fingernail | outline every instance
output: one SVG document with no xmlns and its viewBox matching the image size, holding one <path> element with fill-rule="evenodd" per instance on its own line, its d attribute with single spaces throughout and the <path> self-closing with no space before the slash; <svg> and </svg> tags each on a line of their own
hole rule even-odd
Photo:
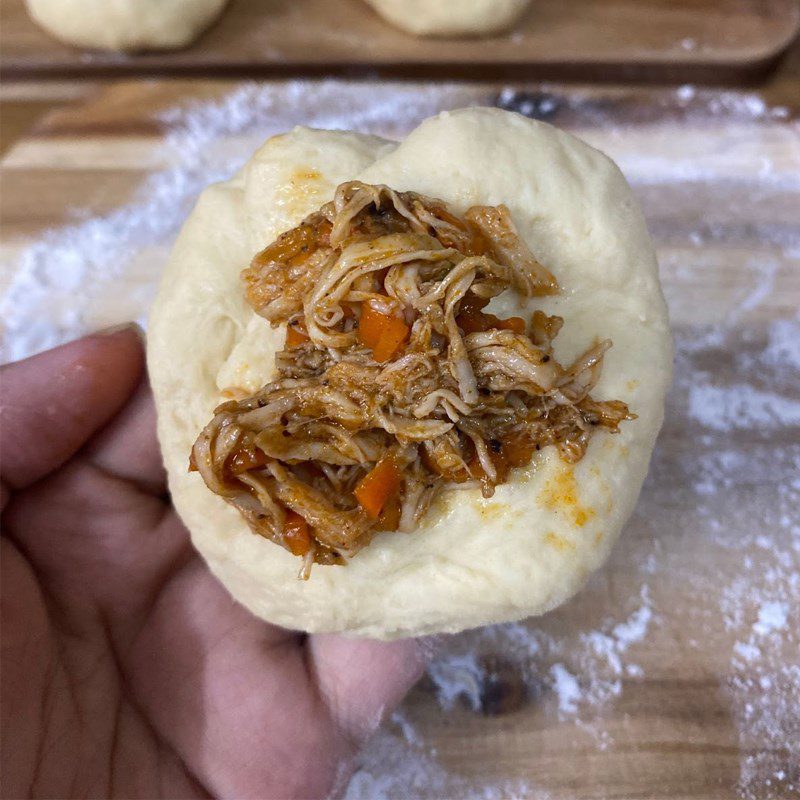
<svg viewBox="0 0 800 800">
<path fill-rule="evenodd" d="M 97 331 L 94 335 L 99 336 L 112 336 L 125 331 L 134 332 L 143 342 L 145 338 L 145 332 L 137 322 L 127 322 L 116 325 Z"/>
</svg>

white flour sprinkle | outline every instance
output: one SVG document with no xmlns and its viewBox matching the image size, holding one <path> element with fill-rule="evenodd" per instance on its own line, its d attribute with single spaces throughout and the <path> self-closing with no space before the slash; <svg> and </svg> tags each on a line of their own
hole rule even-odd
<svg viewBox="0 0 800 800">
<path fill-rule="evenodd" d="M 460 699 L 473 711 L 481 711 L 485 704 L 483 694 L 492 672 L 490 655 L 499 653 L 525 683 L 529 696 L 541 696 L 548 691 L 552 692 L 560 716 L 590 719 L 606 705 L 621 694 L 624 677 L 641 677 L 641 667 L 630 659 L 629 649 L 644 641 L 654 617 L 649 588 L 645 583 L 640 590 L 639 605 L 621 620 L 606 617 L 594 629 L 559 635 L 546 630 L 534 621 L 492 626 L 439 640 L 438 651 L 427 672 L 435 687 L 438 702 L 444 710 L 452 710 Z"/>
<path fill-rule="evenodd" d="M 578 710 L 578 705 L 582 698 L 582 693 L 577 678 L 565 668 L 563 664 L 558 663 L 553 665 L 550 670 L 555 692 L 558 698 L 558 709 L 560 714 L 565 715 L 575 715 Z"/>
<path fill-rule="evenodd" d="M 397 800 L 401 798 L 414 798 L 418 800 L 448 800 L 549 800 L 549 794 L 523 781 L 503 780 L 491 783 L 471 780 L 445 769 L 437 759 L 435 752 L 425 746 L 420 736 L 402 715 L 394 714 L 391 722 L 400 730 L 395 734 L 390 726 L 376 735 L 357 758 L 356 769 L 344 795 L 344 800 Z"/>
<path fill-rule="evenodd" d="M 761 429 L 777 429 L 787 426 L 800 425 L 800 403 L 795 399 L 779 395 L 773 392 L 758 389 L 748 384 L 740 383 L 727 386 L 695 385 L 690 388 L 689 399 L 689 412 L 691 417 L 708 428 L 718 431 L 726 431 L 740 429 L 751 429 L 755 426 Z"/>
<path fill-rule="evenodd" d="M 777 319 L 755 336 L 743 321 L 743 304 L 733 310 L 726 323 L 709 330 L 688 332 L 678 337 L 678 365 L 675 396 L 686 398 L 687 423 L 697 425 L 696 450 L 685 469 L 693 491 L 693 512 L 677 522 L 705 532 L 710 564 L 714 557 L 724 559 L 726 551 L 736 555 L 732 574 L 709 598 L 707 578 L 697 578 L 698 603 L 719 607 L 720 626 L 712 619 L 700 619 L 704 637 L 721 648 L 733 633 L 729 670 L 723 686 L 737 730 L 742 754 L 738 796 L 747 800 L 773 800 L 800 795 L 800 634 L 794 620 L 800 619 L 800 463 L 800 327 L 796 319 Z M 734 353 L 723 370 L 724 379 L 710 377 L 707 365 Z M 771 281 L 771 276 L 755 271 L 764 281 Z M 680 408 L 670 408 L 679 423 Z"/>
<path fill-rule="evenodd" d="M 800 372 L 800 348 L 798 344 L 800 340 L 800 321 L 788 319 L 782 319 L 774 322 L 770 327 L 768 344 L 763 354 L 763 359 L 766 364 L 776 367 L 788 366 Z"/>
<path fill-rule="evenodd" d="M 800 794 L 800 640 L 795 626 L 788 626 L 790 617 L 796 619 L 800 611 L 800 571 L 796 560 L 793 572 L 782 568 L 770 568 L 763 587 L 744 581 L 730 588 L 735 597 L 727 596 L 727 602 L 734 600 L 737 608 L 747 613 L 752 605 L 757 605 L 757 616 L 748 635 L 734 643 L 731 662 L 732 672 L 727 685 L 738 725 L 740 743 L 743 753 L 750 753 L 743 758 L 739 785 L 740 795 L 748 800 L 767 800 Z M 787 600 L 762 599 L 771 592 Z"/>
<path fill-rule="evenodd" d="M 760 608 L 757 621 L 753 627 L 753 632 L 759 636 L 763 636 L 773 631 L 778 631 L 783 629 L 787 621 L 788 609 L 786 603 L 780 602 L 773 601 L 764 603 Z"/>
</svg>

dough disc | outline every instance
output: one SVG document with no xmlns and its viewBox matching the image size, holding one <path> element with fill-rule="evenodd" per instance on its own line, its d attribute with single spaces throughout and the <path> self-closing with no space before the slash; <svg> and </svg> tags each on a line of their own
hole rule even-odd
<svg viewBox="0 0 800 800">
<path fill-rule="evenodd" d="M 428 119 L 399 145 L 359 134 L 298 129 L 268 141 L 235 179 L 205 190 L 174 248 L 151 318 L 148 346 L 149 368 L 159 414 L 159 433 L 174 502 L 210 568 L 241 603 L 266 620 L 297 630 L 346 632 L 385 638 L 450 631 L 541 614 L 567 600 L 606 559 L 636 502 L 662 419 L 664 396 L 671 377 L 671 338 L 653 250 L 642 216 L 619 169 L 607 157 L 577 139 L 546 124 L 496 109 L 465 109 Z M 415 533 L 379 535 L 344 567 L 315 566 L 308 581 L 297 580 L 299 559 L 251 532 L 236 510 L 206 488 L 199 474 L 186 471 L 191 445 L 229 386 L 255 391 L 267 381 L 286 332 L 272 328 L 246 305 L 239 275 L 255 252 L 330 199 L 337 184 L 355 178 L 441 198 L 460 213 L 473 204 L 508 205 L 520 234 L 564 288 L 559 296 L 530 300 L 530 306 L 564 317 L 564 328 L 555 341 L 555 358 L 567 364 L 596 339 L 613 339 L 594 398 L 623 400 L 639 418 L 623 423 L 620 434 L 597 433 L 580 463 L 570 467 L 548 446 L 485 501 L 478 490 L 444 492 Z"/>
</svg>

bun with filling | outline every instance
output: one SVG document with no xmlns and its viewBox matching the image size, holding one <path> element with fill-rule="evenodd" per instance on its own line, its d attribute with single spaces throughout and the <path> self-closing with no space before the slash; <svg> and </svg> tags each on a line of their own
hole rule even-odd
<svg viewBox="0 0 800 800">
<path fill-rule="evenodd" d="M 543 613 L 568 599 L 606 558 L 636 502 L 660 425 L 671 372 L 671 339 L 652 246 L 630 189 L 614 163 L 581 141 L 550 126 L 496 109 L 466 109 L 430 118 L 399 144 L 360 134 L 299 129 L 269 140 L 237 176 L 204 192 L 174 247 L 151 318 L 147 356 L 159 415 L 159 435 L 175 504 L 209 566 L 239 601 L 268 621 L 309 632 L 336 631 L 386 638 L 456 630 Z"/>
</svg>

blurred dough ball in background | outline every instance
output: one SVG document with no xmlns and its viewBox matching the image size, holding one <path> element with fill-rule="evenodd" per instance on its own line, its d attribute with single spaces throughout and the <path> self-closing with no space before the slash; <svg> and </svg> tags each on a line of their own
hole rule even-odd
<svg viewBox="0 0 800 800">
<path fill-rule="evenodd" d="M 192 43 L 222 12 L 229 0 L 25 0 L 31 16 L 42 28 L 61 41 L 82 47 L 126 51 L 179 49 Z"/>
<path fill-rule="evenodd" d="M 386 21 L 414 35 L 438 37 L 485 36 L 504 31 L 513 26 L 527 9 L 530 0 L 366 0 Z"/>
</svg>

